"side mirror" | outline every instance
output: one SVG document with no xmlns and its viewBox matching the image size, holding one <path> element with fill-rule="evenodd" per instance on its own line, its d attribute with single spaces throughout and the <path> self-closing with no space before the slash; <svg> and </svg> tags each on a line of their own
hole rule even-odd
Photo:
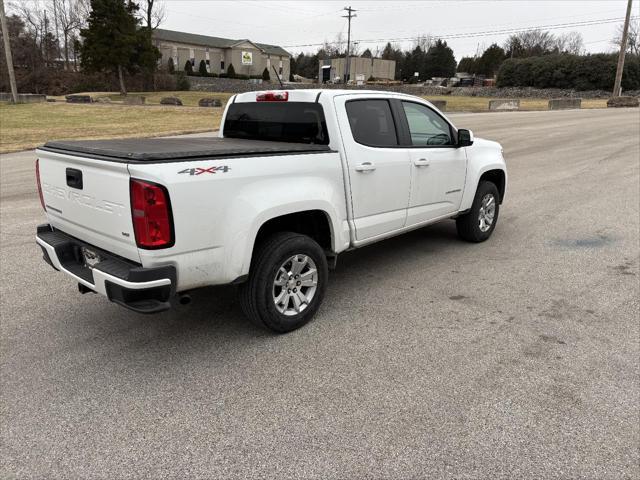
<svg viewBox="0 0 640 480">
<path fill-rule="evenodd" d="M 458 133 L 458 147 L 465 147 L 473 145 L 474 141 L 474 136 L 472 131 L 465 129 L 459 129 L 457 133 Z"/>
</svg>

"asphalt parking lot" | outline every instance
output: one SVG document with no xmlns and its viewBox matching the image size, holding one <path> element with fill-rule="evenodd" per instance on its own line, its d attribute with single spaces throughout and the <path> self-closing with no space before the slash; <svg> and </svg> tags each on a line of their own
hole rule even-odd
<svg viewBox="0 0 640 480">
<path fill-rule="evenodd" d="M 0 476 L 4 478 L 346 478 L 639 478 L 640 333 L 639 329 L 640 115 L 636 109 L 450 115 L 457 125 L 503 143 L 511 180 L 495 234 L 487 243 L 474 245 L 458 241 L 451 220 L 341 256 L 316 321 L 293 333 L 279 337 L 252 327 L 242 316 L 232 287 L 212 288 L 196 292 L 193 304 L 155 316 L 139 316 L 94 295 L 80 295 L 74 283 L 44 263 L 34 240 L 36 225 L 44 220 L 35 187 L 32 152 L 1 156 L 1 173 L 1 454 Z"/>
</svg>

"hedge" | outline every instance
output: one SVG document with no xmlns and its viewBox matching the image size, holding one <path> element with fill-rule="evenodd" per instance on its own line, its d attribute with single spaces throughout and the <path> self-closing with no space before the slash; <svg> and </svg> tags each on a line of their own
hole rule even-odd
<svg viewBox="0 0 640 480">
<path fill-rule="evenodd" d="M 596 54 L 581 56 L 565 54 L 560 54 L 516 59 L 508 59 L 504 61 L 498 72 L 496 86 L 501 87 L 517 87 L 558 88 L 582 90 L 609 90 L 613 88 L 617 63 L 617 54 Z M 638 57 L 631 55 L 627 55 L 623 74 L 622 85 L 623 90 L 633 90 L 640 89 L 640 63 Z"/>
</svg>

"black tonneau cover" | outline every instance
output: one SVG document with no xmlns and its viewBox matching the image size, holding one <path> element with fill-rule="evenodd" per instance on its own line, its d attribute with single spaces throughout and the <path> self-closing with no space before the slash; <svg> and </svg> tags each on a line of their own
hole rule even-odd
<svg viewBox="0 0 640 480">
<path fill-rule="evenodd" d="M 173 162 L 181 160 L 199 158 L 215 158 L 261 156 L 328 152 L 332 150 L 326 145 L 278 142 L 250 140 L 231 138 L 153 138 L 139 139 L 130 139 L 98 140 L 59 141 L 47 142 L 40 150 L 114 161 L 137 163 L 146 163 Z"/>
</svg>

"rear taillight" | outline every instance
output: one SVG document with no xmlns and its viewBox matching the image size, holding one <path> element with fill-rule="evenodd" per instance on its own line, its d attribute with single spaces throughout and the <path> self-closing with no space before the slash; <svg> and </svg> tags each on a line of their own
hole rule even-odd
<svg viewBox="0 0 640 480">
<path fill-rule="evenodd" d="M 256 95 L 256 102 L 273 101 L 288 101 L 288 91 L 273 91 L 271 92 L 261 92 Z"/>
<path fill-rule="evenodd" d="M 169 195 L 165 187 L 152 183 L 131 178 L 130 187 L 132 218 L 137 246 L 146 249 L 155 249 L 171 247 L 174 243 L 173 224 Z"/>
<path fill-rule="evenodd" d="M 36 175 L 37 185 L 40 202 L 42 206 L 46 213 L 46 208 L 44 200 L 43 195 L 40 176 L 39 161 L 37 158 L 36 163 Z"/>
</svg>

